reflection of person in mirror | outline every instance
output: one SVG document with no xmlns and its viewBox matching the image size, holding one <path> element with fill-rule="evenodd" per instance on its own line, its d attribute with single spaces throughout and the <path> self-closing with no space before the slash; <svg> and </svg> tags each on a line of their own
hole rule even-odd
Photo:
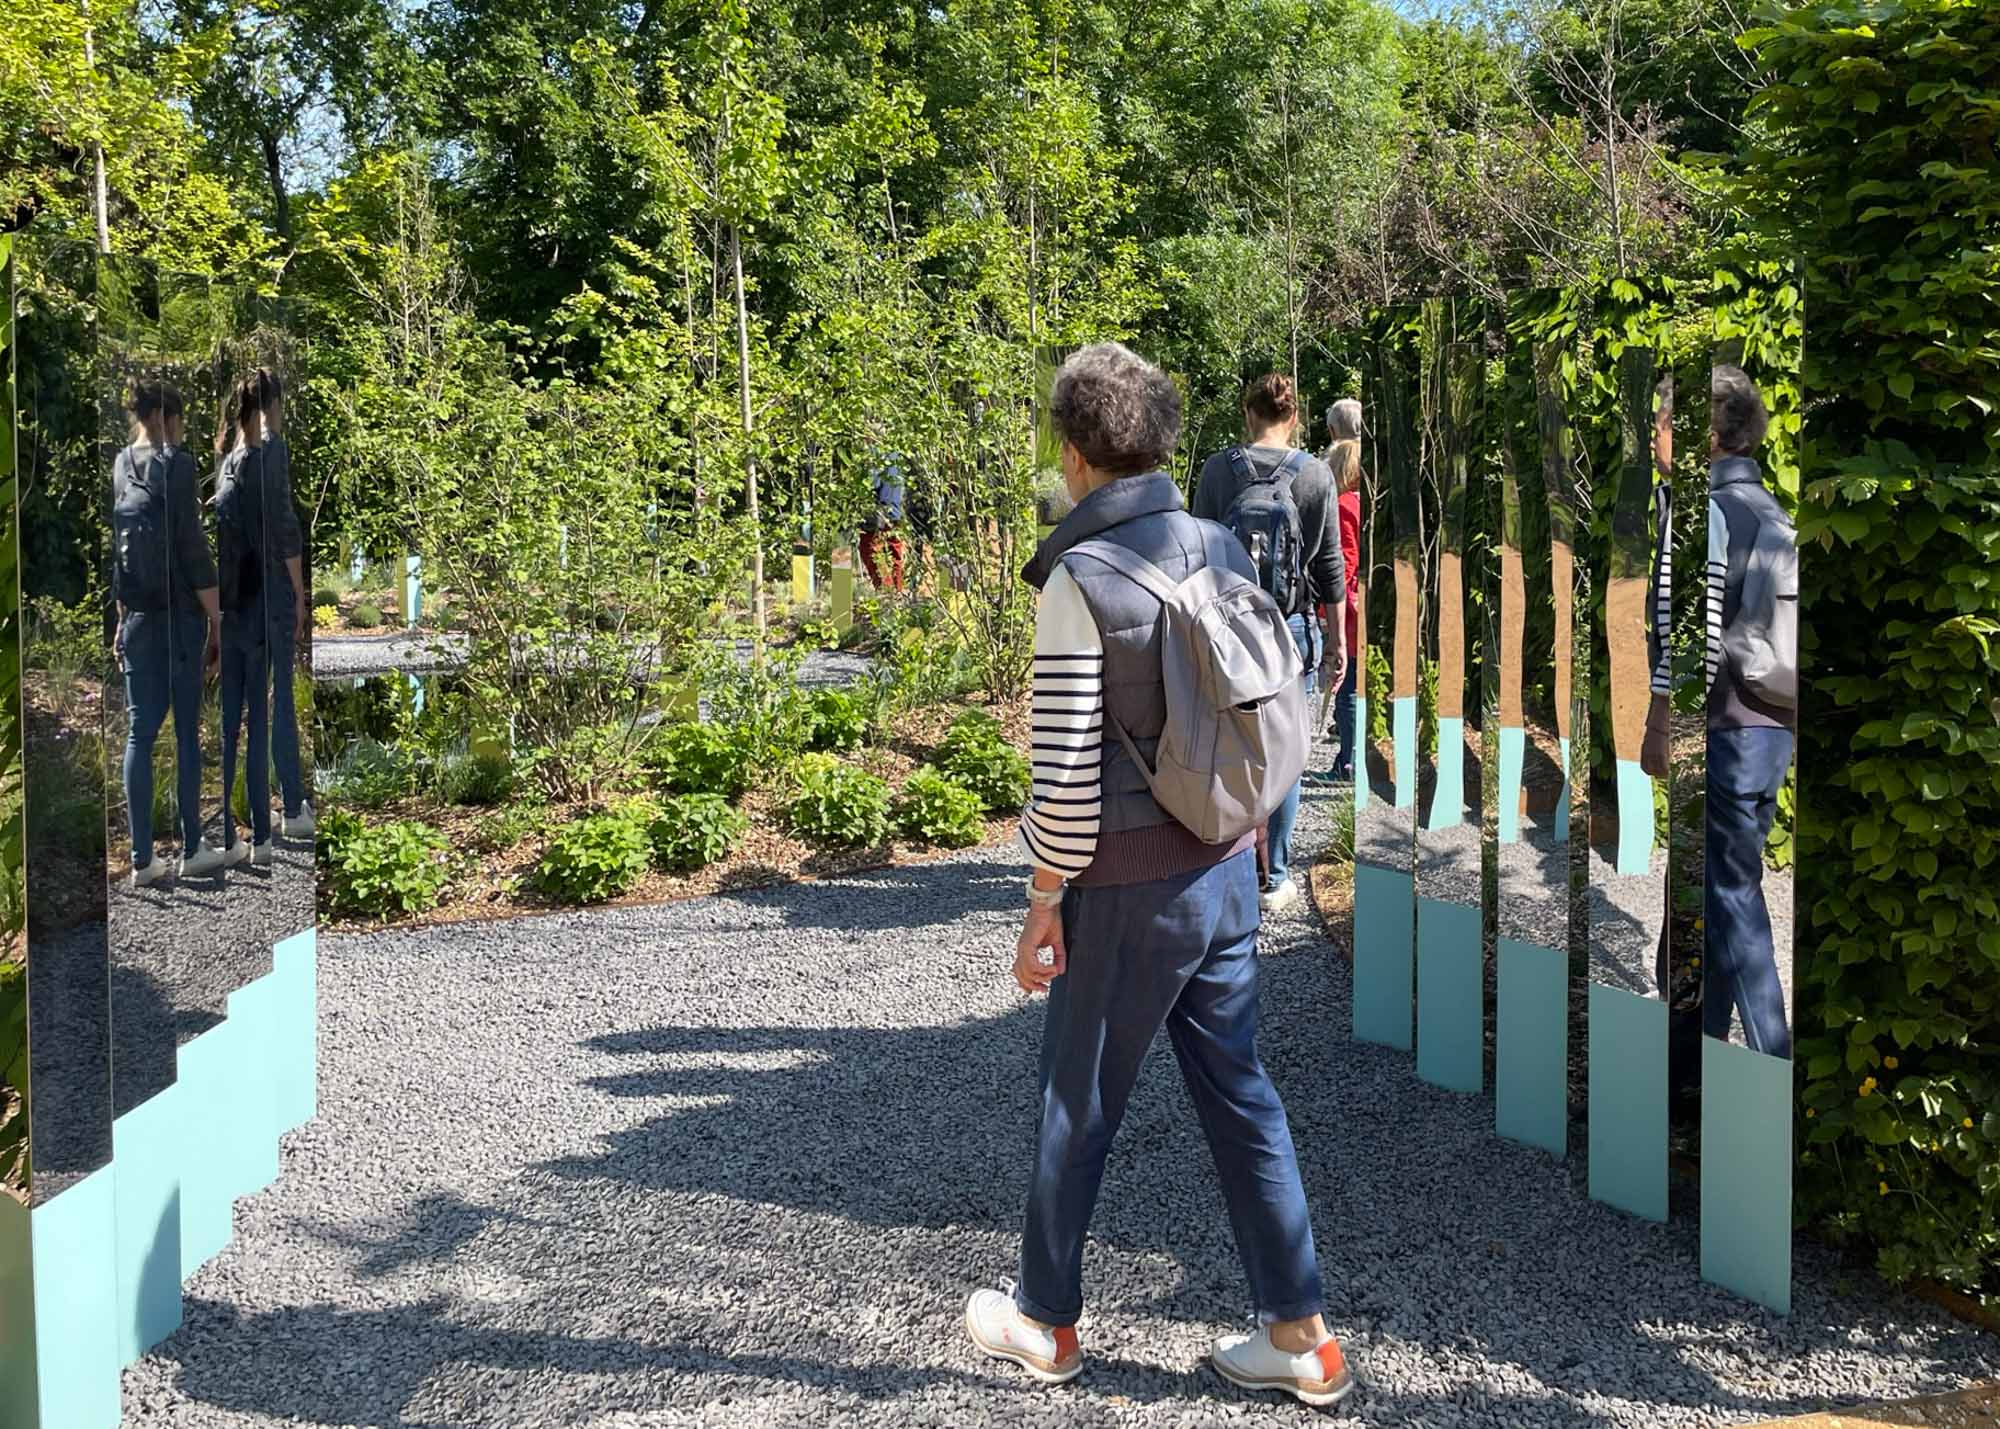
<svg viewBox="0 0 2000 1429">
<path fill-rule="evenodd" d="M 1784 1058 L 1792 1053 L 1786 994 L 1777 970 L 1771 921 L 1763 890 L 1763 857 L 1794 748 L 1797 711 L 1796 556 L 1791 521 L 1766 485 L 1754 456 L 1770 420 L 1759 392 L 1741 368 L 1720 363 L 1713 368 L 1707 600 L 1707 752 L 1704 1031 L 1726 1039 L 1732 1008 L 1741 1018 L 1748 1046 Z"/>
<path fill-rule="evenodd" d="M 904 457 L 899 453 L 892 452 L 878 457 L 870 473 L 871 492 L 875 507 L 865 520 L 859 546 L 862 560 L 872 582 L 879 590 L 903 590 L 905 545 L 901 530 L 904 517 L 905 487 Z"/>
<path fill-rule="evenodd" d="M 221 669 L 222 765 L 224 788 L 233 796 L 239 751 L 245 744 L 244 785 L 253 837 L 248 848 L 237 838 L 232 796 L 223 819 L 224 847 L 232 864 L 247 856 L 256 866 L 269 866 L 273 850 L 268 780 L 272 757 L 269 695 L 274 676 L 280 689 L 290 689 L 290 663 L 277 664 L 278 622 L 285 624 L 283 649 L 292 649 L 294 613 L 304 607 L 298 556 L 284 569 L 282 522 L 274 508 L 265 413 L 283 401 L 276 377 L 260 367 L 237 382 L 227 397 L 217 436 L 216 529 L 223 630 Z M 297 747 L 294 733 L 292 752 L 293 777 L 296 782 Z"/>
<path fill-rule="evenodd" d="M 167 861 L 154 856 L 154 749 L 170 711 L 175 729 L 177 809 L 181 840 L 180 875 L 197 877 L 222 867 L 226 855 L 201 840 L 199 723 L 203 670 L 218 663 L 221 631 L 216 568 L 201 526 L 195 467 L 182 443 L 184 408 L 180 393 L 168 384 L 149 380 L 135 385 L 126 406 L 132 423 L 131 441 L 114 459 L 112 588 L 118 611 L 114 652 L 125 681 L 129 724 L 122 771 L 135 888 L 153 884 L 168 876 Z"/>
<path fill-rule="evenodd" d="M 1344 623 L 1348 665 L 1335 694 L 1334 717 L 1337 727 L 1337 750 L 1332 776 L 1338 780 L 1353 779 L 1354 708 L 1358 686 L 1358 669 L 1363 656 L 1357 625 L 1360 576 L 1360 440 L 1362 429 L 1360 402 L 1350 398 L 1333 403 L 1326 415 L 1331 444 L 1326 460 L 1334 475 L 1338 494 L 1339 533 L 1345 572 Z"/>
<path fill-rule="evenodd" d="M 263 400 L 263 507 L 267 558 L 266 587 L 271 594 L 266 611 L 270 639 L 272 752 L 278 774 L 283 805 L 282 834 L 288 838 L 310 838 L 314 831 L 314 813 L 306 796 L 294 683 L 298 653 L 304 642 L 310 614 L 303 578 L 303 534 L 293 497 L 288 442 L 285 434 L 283 385 L 277 375 L 261 368 Z"/>
</svg>

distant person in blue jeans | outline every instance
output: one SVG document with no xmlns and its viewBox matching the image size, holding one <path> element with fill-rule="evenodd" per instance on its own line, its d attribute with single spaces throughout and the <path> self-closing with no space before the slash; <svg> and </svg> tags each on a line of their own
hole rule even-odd
<svg viewBox="0 0 2000 1429">
<path fill-rule="evenodd" d="M 1298 645 L 1309 709 L 1313 709 L 1321 671 L 1338 686 L 1346 676 L 1345 569 L 1339 530 L 1337 484 L 1326 464 L 1292 445 L 1300 423 L 1295 387 L 1289 378 L 1272 372 L 1252 383 L 1243 397 L 1245 444 L 1210 455 L 1201 470 L 1192 509 L 1195 516 L 1245 531 L 1244 511 L 1275 499 L 1290 507 L 1291 532 L 1277 534 L 1253 558 L 1261 583 L 1279 599 Z M 1262 877 L 1261 904 L 1266 911 L 1283 911 L 1302 897 L 1290 867 L 1291 836 L 1298 816 L 1301 788 L 1297 785 L 1271 818 L 1266 832 L 1267 864 Z"/>
<path fill-rule="evenodd" d="M 1233 539 L 1187 514 L 1176 479 L 1166 471 L 1180 431 L 1181 401 L 1170 377 L 1117 343 L 1082 349 L 1056 373 L 1049 405 L 1073 508 L 1042 544 L 1024 575 L 1040 591 L 1033 665 L 1033 798 L 1019 835 L 1032 868 L 1012 974 L 1025 993 L 1049 993 L 1040 1060 L 1041 1117 L 1017 1285 L 976 1291 L 966 1305 L 967 1332 L 979 1349 L 1051 1384 L 1074 1379 L 1084 1364 L 1076 1326 L 1082 1310 L 1084 1245 L 1108 1154 L 1148 1050 L 1164 1026 L 1210 1145 L 1261 1327 L 1217 1341 L 1209 1362 L 1229 1381 L 1330 1405 L 1353 1386 L 1340 1347 L 1324 1326 L 1322 1285 L 1303 1187 L 1284 1109 L 1258 1054 L 1258 896 L 1251 833 L 1224 845 L 1206 845 L 1153 800 L 1145 771 L 1105 728 L 1114 722 L 1151 761 L 1166 723 L 1158 595 L 1104 561 L 1070 553 L 1083 541 L 1110 542 L 1182 581 L 1220 551 L 1240 575 L 1251 575 L 1248 555 Z"/>
<path fill-rule="evenodd" d="M 311 840 L 315 831 L 315 816 L 307 794 L 294 684 L 298 652 L 305 642 L 310 609 L 303 577 L 304 537 L 293 496 L 288 443 L 285 433 L 283 381 L 273 372 L 259 368 L 262 408 L 266 577 L 271 689 L 271 753 L 279 779 L 283 818 L 280 831 L 286 839 Z"/>
<path fill-rule="evenodd" d="M 1748 1047 L 1780 1058 L 1792 1055 L 1786 991 L 1777 969 L 1771 921 L 1763 890 L 1764 853 L 1795 747 L 1796 710 L 1762 701 L 1737 679 L 1724 650 L 1724 633 L 1736 622 L 1742 603 L 1745 565 L 1761 524 L 1784 516 L 1753 457 L 1768 429 L 1768 412 L 1755 386 L 1741 368 L 1719 363 L 1712 370 L 1710 501 L 1708 513 L 1706 882 L 1703 1029 L 1709 1036 L 1727 1039 L 1732 1011 L 1740 1016 Z M 1798 652 L 1787 652 L 1794 671 Z"/>
<path fill-rule="evenodd" d="M 138 382 L 127 403 L 133 438 L 114 461 L 112 577 L 117 619 L 113 653 L 125 681 L 129 723 L 122 772 L 135 889 L 157 883 L 174 871 L 156 852 L 153 820 L 155 743 L 170 713 L 175 727 L 177 811 L 181 853 L 177 870 L 184 878 L 206 875 L 224 867 L 225 853 L 202 841 L 200 719 L 203 673 L 219 664 L 221 628 L 216 569 L 202 528 L 194 462 L 183 446 L 184 405 L 179 391 L 164 382 Z"/>
</svg>

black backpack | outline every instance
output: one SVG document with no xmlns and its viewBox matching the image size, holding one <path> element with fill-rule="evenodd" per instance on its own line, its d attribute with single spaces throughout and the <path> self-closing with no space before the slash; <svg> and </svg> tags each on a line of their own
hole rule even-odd
<svg viewBox="0 0 2000 1429">
<path fill-rule="evenodd" d="M 1270 474 L 1259 474 L 1243 447 L 1230 448 L 1228 458 L 1238 480 L 1238 490 L 1222 523 L 1239 538 L 1256 568 L 1258 583 L 1273 599 L 1281 613 L 1290 615 L 1304 608 L 1305 596 L 1302 519 L 1291 488 L 1302 453 L 1294 449 Z"/>
<path fill-rule="evenodd" d="M 127 611 L 164 612 L 171 602 L 168 566 L 168 483 L 175 451 L 155 445 L 143 465 L 136 456 L 136 445 L 124 450 L 127 478 L 115 496 L 113 515 L 113 580 L 116 599 Z"/>
<path fill-rule="evenodd" d="M 219 603 L 225 611 L 243 611 L 264 591 L 263 543 L 261 527 L 261 509 L 252 511 L 246 483 L 262 480 L 261 448 L 234 450 L 225 461 L 215 502 Z M 252 461 L 259 463 L 253 471 Z"/>
</svg>

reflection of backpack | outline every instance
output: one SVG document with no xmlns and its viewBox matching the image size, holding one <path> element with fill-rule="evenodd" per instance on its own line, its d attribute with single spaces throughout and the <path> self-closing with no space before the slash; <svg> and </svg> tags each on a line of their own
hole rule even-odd
<svg viewBox="0 0 2000 1429">
<path fill-rule="evenodd" d="M 224 610 L 240 612 L 249 608 L 264 589 L 262 509 L 252 510 L 248 482 L 263 482 L 262 448 L 247 448 L 232 452 L 226 462 L 216 500 L 216 543 L 220 605 Z"/>
<path fill-rule="evenodd" d="M 1073 548 L 1066 559 L 1091 558 L 1115 569 L 1162 601 L 1161 657 L 1167 719 L 1150 767 L 1124 728 L 1107 713 L 1106 721 L 1140 770 L 1156 802 L 1205 844 L 1226 843 L 1264 824 L 1302 775 L 1307 758 L 1308 725 L 1298 652 L 1283 613 L 1264 590 L 1229 567 L 1221 529 L 1202 524 L 1208 562 L 1177 584 L 1154 564 L 1107 540 L 1086 540 Z"/>
<path fill-rule="evenodd" d="M 174 453 L 172 449 L 154 446 L 143 464 L 136 457 L 137 445 L 125 449 L 126 478 L 115 495 L 113 515 L 113 581 L 115 598 L 126 610 L 164 612 L 169 606 L 167 487 Z"/>
<path fill-rule="evenodd" d="M 1222 522 L 1241 540 L 1257 571 L 1258 585 L 1273 598 L 1282 616 L 1304 608 L 1304 584 L 1302 520 L 1290 487 L 1301 453 L 1292 450 L 1270 474 L 1260 474 L 1242 446 L 1229 449 L 1228 458 L 1237 478 L 1237 492 Z"/>
<path fill-rule="evenodd" d="M 1738 610 L 1722 631 L 1722 649 L 1728 668 L 1743 691 L 1769 706 L 1789 710 L 1798 707 L 1798 623 L 1799 569 L 1795 527 L 1776 502 L 1765 493 L 1765 500 L 1757 505 L 1757 529 L 1745 557 Z"/>
</svg>

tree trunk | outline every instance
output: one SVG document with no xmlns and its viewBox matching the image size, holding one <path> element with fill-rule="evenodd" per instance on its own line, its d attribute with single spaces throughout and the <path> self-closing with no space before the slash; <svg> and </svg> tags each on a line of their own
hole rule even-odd
<svg viewBox="0 0 2000 1429">
<path fill-rule="evenodd" d="M 273 222 L 278 236 L 288 250 L 292 245 L 292 231 L 288 191 L 283 175 L 278 133 L 274 130 L 266 129 L 259 135 L 273 200 Z"/>
<path fill-rule="evenodd" d="M 766 617 L 764 583 L 764 561 L 755 458 L 748 446 L 754 429 L 746 299 L 740 245 L 740 228 L 733 223 L 729 232 L 737 321 L 739 394 L 742 430 L 746 439 L 745 458 L 745 482 L 746 508 L 755 536 L 751 560 L 751 593 L 756 656 L 761 661 L 766 635 Z"/>
<path fill-rule="evenodd" d="M 109 254 L 111 250 L 108 223 L 108 186 L 106 160 L 101 142 L 93 142 L 91 148 L 94 168 L 93 199 L 97 244 L 100 253 Z M 94 72 L 94 29 L 87 24 L 84 33 L 84 53 L 86 68 Z M 88 18 L 88 0 L 84 0 L 84 14 Z"/>
</svg>

